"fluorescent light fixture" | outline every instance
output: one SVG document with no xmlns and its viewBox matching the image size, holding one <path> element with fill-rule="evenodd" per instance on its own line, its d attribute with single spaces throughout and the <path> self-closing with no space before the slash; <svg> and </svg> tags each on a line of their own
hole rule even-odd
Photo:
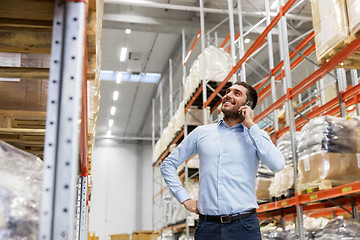
<svg viewBox="0 0 360 240">
<path fill-rule="evenodd" d="M 126 29 L 125 32 L 126 34 L 130 34 L 131 33 L 131 29 Z"/>
<path fill-rule="evenodd" d="M 111 134 L 111 130 L 107 130 L 107 134 L 105 135 L 110 136 Z"/>
<path fill-rule="evenodd" d="M 114 91 L 113 96 L 113 100 L 115 101 L 119 100 L 118 99 L 119 92 L 118 91 Z"/>
<path fill-rule="evenodd" d="M 125 61 L 127 52 L 127 48 L 126 47 L 122 47 L 121 50 L 120 57 L 120 61 L 123 62 Z"/>
<path fill-rule="evenodd" d="M 114 107 L 113 105 L 111 108 L 111 115 L 115 115 L 116 109 L 115 105 Z"/>
<path fill-rule="evenodd" d="M 276 10 L 278 6 L 278 0 L 274 0 L 271 5 L 270 8 L 272 10 Z"/>
<path fill-rule="evenodd" d="M 110 119 L 108 125 L 110 129 L 112 127 L 114 122 L 113 119 Z"/>
<path fill-rule="evenodd" d="M 244 43 L 249 43 L 250 41 L 250 39 L 249 38 L 245 38 L 244 41 Z"/>
<path fill-rule="evenodd" d="M 119 84 L 121 83 L 122 77 L 122 72 L 117 72 L 116 79 L 116 83 Z"/>
</svg>

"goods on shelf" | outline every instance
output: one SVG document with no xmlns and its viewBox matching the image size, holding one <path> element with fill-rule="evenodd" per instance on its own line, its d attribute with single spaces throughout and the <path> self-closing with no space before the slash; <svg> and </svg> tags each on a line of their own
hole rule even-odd
<svg viewBox="0 0 360 240">
<path fill-rule="evenodd" d="M 269 187 L 271 183 L 274 176 L 274 173 L 269 169 L 261 162 L 260 162 L 257 175 L 256 178 L 256 184 L 255 188 L 257 199 L 257 201 L 269 201 L 270 199 L 269 191 Z"/>
<path fill-rule="evenodd" d="M 344 44 L 344 40 L 349 36 L 349 32 L 348 27 L 345 0 L 312 0 L 312 7 L 313 23 L 315 35 L 316 51 L 316 55 L 318 62 L 322 62 L 324 58 L 327 58 L 331 51 L 339 47 Z"/>
<path fill-rule="evenodd" d="M 328 223 L 324 229 L 320 231 L 315 234 L 315 239 L 319 240 L 338 239 L 358 239 L 359 237 L 360 227 L 360 223 L 358 220 L 352 219 L 334 219 Z"/>
<path fill-rule="evenodd" d="M 294 175 L 293 168 L 293 153 L 291 143 L 291 137 L 289 132 L 287 132 L 278 139 L 277 143 L 277 147 L 283 155 L 285 159 L 285 165 L 284 169 L 277 173 L 276 172 L 271 184 L 269 188 L 270 197 L 277 197 L 284 196 L 289 197 L 289 190 L 294 188 L 293 175 Z M 295 132 L 295 139 L 298 141 L 300 137 L 300 132 Z"/>
<path fill-rule="evenodd" d="M 359 32 L 360 28 L 360 5 L 358 0 L 346 0 L 347 10 L 349 26 L 350 35 L 353 35 Z"/>
<path fill-rule="evenodd" d="M 184 104 L 185 103 L 181 102 L 178 109 L 170 120 L 167 126 L 163 130 L 159 139 L 155 145 L 153 156 L 153 161 L 154 163 L 167 148 L 179 132 L 183 129 L 185 122 L 184 108 Z M 195 108 L 189 108 L 187 116 L 187 125 L 196 126 L 203 124 L 203 110 Z"/>
<path fill-rule="evenodd" d="M 0 220 L 0 239 L 30 239 L 28 240 L 37 239 L 38 235 L 39 213 L 41 194 L 42 173 L 43 163 L 39 158 L 16 148 L 0 140 Z"/>
<path fill-rule="evenodd" d="M 153 236 L 152 231 L 134 231 L 132 234 L 132 240 L 152 240 L 154 236 L 154 238 L 155 240 L 158 236 L 158 234 L 154 234 Z"/>
<path fill-rule="evenodd" d="M 190 69 L 189 74 L 186 78 L 184 89 L 184 98 L 186 102 L 189 101 L 192 95 L 200 84 L 202 80 L 209 80 L 213 81 L 222 82 L 231 70 L 232 68 L 232 63 L 230 55 L 223 50 L 222 48 L 218 48 L 214 46 L 208 46 L 204 51 L 204 53 L 201 53 L 195 61 Z"/>
<path fill-rule="evenodd" d="M 269 187 L 269 193 L 270 197 L 279 197 L 283 196 L 288 197 L 290 193 L 289 190 L 294 188 L 294 179 L 293 181 L 294 172 L 293 167 L 289 165 L 286 165 L 283 170 L 277 173 L 275 173 L 275 175 Z"/>
<path fill-rule="evenodd" d="M 123 234 L 112 234 L 110 237 L 111 240 L 128 240 L 130 239 L 130 235 L 125 233 Z"/>
<path fill-rule="evenodd" d="M 270 200 L 269 187 L 272 181 L 272 179 L 270 178 L 265 178 L 257 177 L 256 180 L 256 185 L 255 190 L 258 202 L 264 201 L 268 201 Z"/>
<path fill-rule="evenodd" d="M 299 191 L 312 188 L 327 189 L 333 186 L 353 182 L 359 180 L 360 170 L 359 154 L 355 154 L 359 152 L 360 140 L 360 128 L 359 121 L 355 119 L 348 119 L 329 116 L 321 116 L 313 119 L 302 128 L 300 140 L 298 147 L 299 163 L 298 162 L 299 180 Z"/>
</svg>

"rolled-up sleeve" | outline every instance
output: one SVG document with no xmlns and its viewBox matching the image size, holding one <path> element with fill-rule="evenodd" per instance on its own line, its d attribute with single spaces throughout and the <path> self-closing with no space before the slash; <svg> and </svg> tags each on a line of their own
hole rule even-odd
<svg viewBox="0 0 360 240">
<path fill-rule="evenodd" d="M 252 140 L 257 150 L 257 153 L 259 158 L 271 171 L 276 172 L 277 172 L 283 169 L 285 164 L 285 160 L 282 154 L 281 153 L 275 146 L 266 132 L 262 130 L 255 123 L 249 130 L 250 137 Z"/>
<path fill-rule="evenodd" d="M 197 152 L 197 134 L 198 128 L 196 128 L 183 140 L 180 145 L 174 149 L 168 157 L 167 156 L 161 165 L 160 169 L 166 183 L 169 188 L 176 199 L 181 203 L 190 198 L 188 194 L 185 189 L 184 189 L 177 173 L 177 169 L 180 165 Z"/>
</svg>

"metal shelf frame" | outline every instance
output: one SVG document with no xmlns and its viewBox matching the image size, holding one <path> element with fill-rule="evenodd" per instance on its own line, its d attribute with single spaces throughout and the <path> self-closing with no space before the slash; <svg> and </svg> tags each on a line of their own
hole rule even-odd
<svg viewBox="0 0 360 240">
<path fill-rule="evenodd" d="M 87 141 L 87 103 L 86 86 L 87 80 L 86 49 L 86 29 L 87 1 L 65 1 L 57 0 L 55 4 L 52 39 L 50 68 L 45 141 L 43 182 L 42 191 L 42 200 L 40 212 L 40 222 L 39 239 L 87 239 L 87 217 L 88 211 L 87 204 L 87 176 L 88 172 Z M 79 185 L 79 197 L 77 211 L 76 215 L 76 190 Z M 79 172 L 79 161 L 81 170 Z"/>
</svg>

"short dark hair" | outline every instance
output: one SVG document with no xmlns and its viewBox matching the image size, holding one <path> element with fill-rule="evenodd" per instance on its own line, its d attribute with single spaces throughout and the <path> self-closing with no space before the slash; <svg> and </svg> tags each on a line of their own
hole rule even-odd
<svg viewBox="0 0 360 240">
<path fill-rule="evenodd" d="M 238 82 L 233 85 L 239 85 L 244 86 L 247 90 L 247 100 L 251 102 L 251 109 L 254 109 L 256 106 L 258 100 L 258 96 L 256 90 L 250 85 L 244 82 Z"/>
</svg>

